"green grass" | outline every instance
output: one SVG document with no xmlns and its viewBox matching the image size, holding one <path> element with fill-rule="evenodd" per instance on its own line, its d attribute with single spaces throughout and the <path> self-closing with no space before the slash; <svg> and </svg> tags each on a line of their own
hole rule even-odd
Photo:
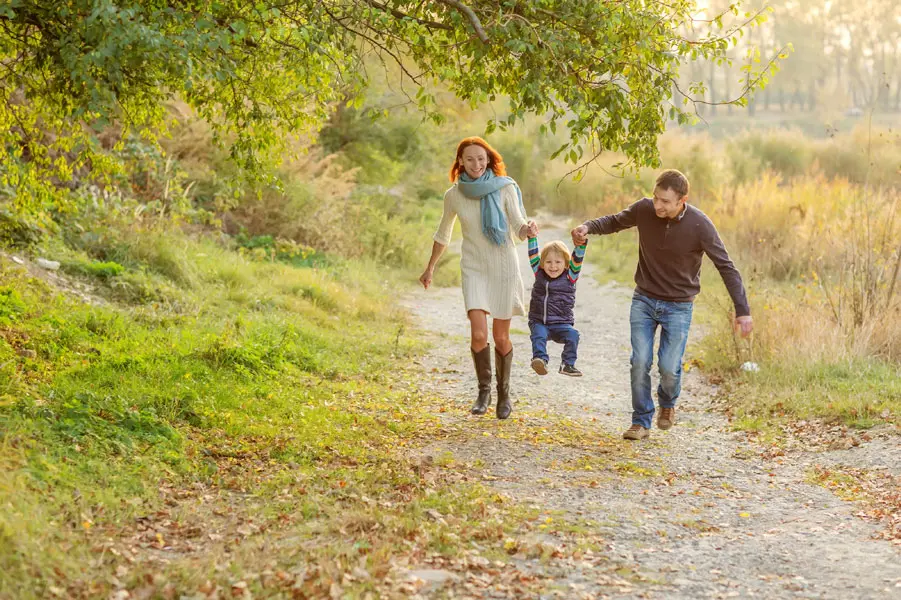
<svg viewBox="0 0 901 600">
<path fill-rule="evenodd" d="M 160 491 L 201 485 L 219 495 L 242 492 L 267 500 L 239 509 L 265 522 L 306 514 L 309 539 L 316 537 L 316 518 L 328 533 L 349 496 L 394 497 L 406 486 L 408 499 L 375 515 L 365 502 L 356 508 L 379 522 L 400 522 L 382 541 L 386 558 L 403 531 L 413 532 L 421 502 L 432 503 L 454 513 L 478 501 L 478 491 L 467 487 L 426 489 L 413 466 L 394 452 L 399 444 L 412 444 L 426 422 L 408 386 L 400 385 L 402 366 L 421 345 L 407 334 L 407 320 L 390 302 L 397 274 L 366 275 L 375 271 L 367 264 L 344 264 L 334 271 L 251 261 L 214 244 L 155 232 L 135 232 L 129 241 L 115 244 L 115 263 L 95 263 L 70 250 L 68 271 L 96 284 L 94 293 L 110 303 L 91 306 L 62 294 L 1 256 L 0 285 L 0 500 L 0 597 L 36 598 L 59 592 L 71 597 L 109 594 L 108 574 L 126 563 L 114 553 L 95 561 L 96 548 L 134 526 L 135 518 L 151 518 L 172 500 Z M 189 589 L 215 570 L 211 561 L 181 560 L 168 583 Z M 304 496 L 279 505 L 271 496 L 296 487 L 307 480 Z M 141 282 L 148 294 L 124 293 L 118 280 Z M 341 563 L 344 551 L 319 549 Z M 225 499 L 209 507 L 234 511 Z M 138 566 L 129 573 L 151 572 L 151 565 Z"/>
<path fill-rule="evenodd" d="M 729 396 L 738 419 L 735 424 L 738 428 L 756 431 L 764 431 L 775 422 L 787 419 L 817 419 L 829 422 L 837 422 L 864 429 L 886 422 L 897 422 L 901 408 L 901 375 L 897 366 L 870 359 L 860 359 L 843 363 L 824 362 L 804 364 L 763 364 L 759 373 L 736 375 L 729 387 Z"/>
</svg>

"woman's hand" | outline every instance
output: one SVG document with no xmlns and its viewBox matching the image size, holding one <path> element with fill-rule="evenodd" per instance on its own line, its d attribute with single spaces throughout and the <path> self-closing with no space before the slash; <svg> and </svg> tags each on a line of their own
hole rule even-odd
<svg viewBox="0 0 901 600">
<path fill-rule="evenodd" d="M 427 267 L 422 274 L 419 279 L 420 283 L 423 285 L 424 289 L 428 289 L 432 281 L 434 272 L 432 268 Z"/>
<path fill-rule="evenodd" d="M 538 227 L 534 220 L 529 220 L 526 224 L 522 225 L 518 233 L 518 237 L 521 239 L 528 237 L 536 237 L 538 232 Z M 534 235 L 531 234 L 534 228 Z"/>
<path fill-rule="evenodd" d="M 428 289 L 431 284 L 434 272 L 435 265 L 437 264 L 446 247 L 446 246 L 434 240 L 433 244 L 431 256 L 425 269 L 419 279 L 424 288 Z"/>
</svg>

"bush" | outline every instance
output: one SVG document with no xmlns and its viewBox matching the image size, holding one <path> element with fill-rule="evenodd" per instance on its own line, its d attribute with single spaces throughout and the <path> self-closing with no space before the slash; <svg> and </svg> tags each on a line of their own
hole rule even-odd
<svg viewBox="0 0 901 600">
<path fill-rule="evenodd" d="M 26 311 L 27 307 L 24 301 L 16 290 L 8 286 L 0 286 L 0 326 L 6 326 L 16 321 L 22 313 Z"/>
<path fill-rule="evenodd" d="M 23 249 L 32 247 L 38 244 L 41 240 L 43 236 L 43 231 L 23 215 L 14 213 L 4 207 L 0 207 L 0 244 L 7 247 Z"/>
<path fill-rule="evenodd" d="M 809 171 L 813 162 L 813 150 L 811 142 L 797 131 L 772 131 L 766 132 L 748 131 L 729 141 L 726 147 L 726 153 L 733 180 L 737 184 L 749 183 L 766 170 L 777 173 L 786 179 L 802 175 Z"/>
<path fill-rule="evenodd" d="M 125 267 L 115 262 L 111 261 L 102 262 L 100 261 L 66 261 L 61 264 L 63 270 L 70 273 L 84 275 L 101 279 L 109 279 L 119 275 L 125 271 Z"/>
</svg>

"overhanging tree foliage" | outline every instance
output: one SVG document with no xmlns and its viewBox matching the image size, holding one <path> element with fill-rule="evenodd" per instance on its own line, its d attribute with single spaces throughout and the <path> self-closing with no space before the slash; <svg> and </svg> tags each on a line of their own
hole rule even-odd
<svg viewBox="0 0 901 600">
<path fill-rule="evenodd" d="M 437 81 L 474 105 L 502 97 L 510 98 L 509 116 L 487 123 L 487 130 L 512 124 L 530 114 L 543 115 L 551 132 L 564 124 L 570 133 L 567 144 L 558 151 L 574 164 L 603 150 L 622 151 L 631 164 L 646 165 L 657 162 L 656 139 L 668 118 L 683 121 L 693 107 L 671 102 L 681 63 L 699 59 L 721 61 L 744 28 L 764 20 L 762 13 L 740 15 L 738 5 L 699 23 L 694 0 L 532 0 L 257 0 L 57 0 L 6 0 L 0 7 L 0 135 L 3 155 L 0 188 L 13 192 L 45 183 L 63 184 L 81 169 L 103 170 L 105 158 L 93 133 L 111 123 L 153 137 L 165 122 L 166 103 L 177 96 L 191 104 L 229 146 L 236 161 L 256 170 L 289 133 L 317 127 L 334 102 L 360 97 L 373 63 L 400 68 L 399 86 L 427 113 L 438 119 L 430 86 Z M 765 84 L 771 62 L 744 78 L 750 89 Z M 722 16 L 738 16 L 736 27 L 723 27 Z M 690 95 L 699 91 L 699 82 L 681 90 Z M 705 36 L 696 33 L 703 24 L 710 30 Z M 743 104 L 746 89 L 733 100 Z"/>
</svg>

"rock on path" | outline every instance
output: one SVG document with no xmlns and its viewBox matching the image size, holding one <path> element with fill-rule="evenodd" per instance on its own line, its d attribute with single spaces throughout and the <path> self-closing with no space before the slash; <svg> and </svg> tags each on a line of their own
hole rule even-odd
<svg viewBox="0 0 901 600">
<path fill-rule="evenodd" d="M 677 427 L 665 433 L 654 428 L 651 439 L 633 444 L 637 461 L 657 475 L 601 478 L 596 488 L 575 484 L 576 474 L 546 468 L 553 459 L 536 450 L 519 448 L 498 439 L 476 437 L 440 448 L 466 460 L 478 459 L 492 487 L 516 499 L 597 523 L 611 559 L 636 573 L 636 587 L 606 587 L 602 577 L 593 583 L 591 571 L 561 575 L 561 587 L 587 590 L 588 597 L 710 598 L 901 598 L 901 552 L 889 542 L 873 539 L 877 527 L 854 516 L 856 506 L 807 481 L 812 457 L 800 453 L 781 457 L 779 462 L 762 459 L 749 449 L 744 435 L 731 431 L 724 416 L 712 408 L 713 389 L 694 372 L 685 373 Z M 511 384 L 516 403 L 514 413 L 525 408 L 561 413 L 574 418 L 594 418 L 613 435 L 618 436 L 630 423 L 628 310 L 632 290 L 613 285 L 599 285 L 592 277 L 592 265 L 586 261 L 578 290 L 576 322 L 582 334 L 578 364 L 586 375 L 578 379 L 558 375 L 555 368 L 543 378 L 529 369 L 530 345 L 525 318 L 513 319 L 514 369 Z M 421 327 L 431 334 L 434 345 L 423 363 L 429 389 L 447 403 L 446 420 L 460 422 L 473 418 L 467 412 L 475 393 L 475 380 L 468 348 L 468 325 L 458 287 L 415 292 L 405 300 Z M 521 248 L 524 281 L 528 291 L 532 280 L 524 243 Z M 542 231 L 541 242 L 568 237 L 563 230 Z M 561 345 L 549 344 L 551 356 L 559 356 Z"/>
</svg>

